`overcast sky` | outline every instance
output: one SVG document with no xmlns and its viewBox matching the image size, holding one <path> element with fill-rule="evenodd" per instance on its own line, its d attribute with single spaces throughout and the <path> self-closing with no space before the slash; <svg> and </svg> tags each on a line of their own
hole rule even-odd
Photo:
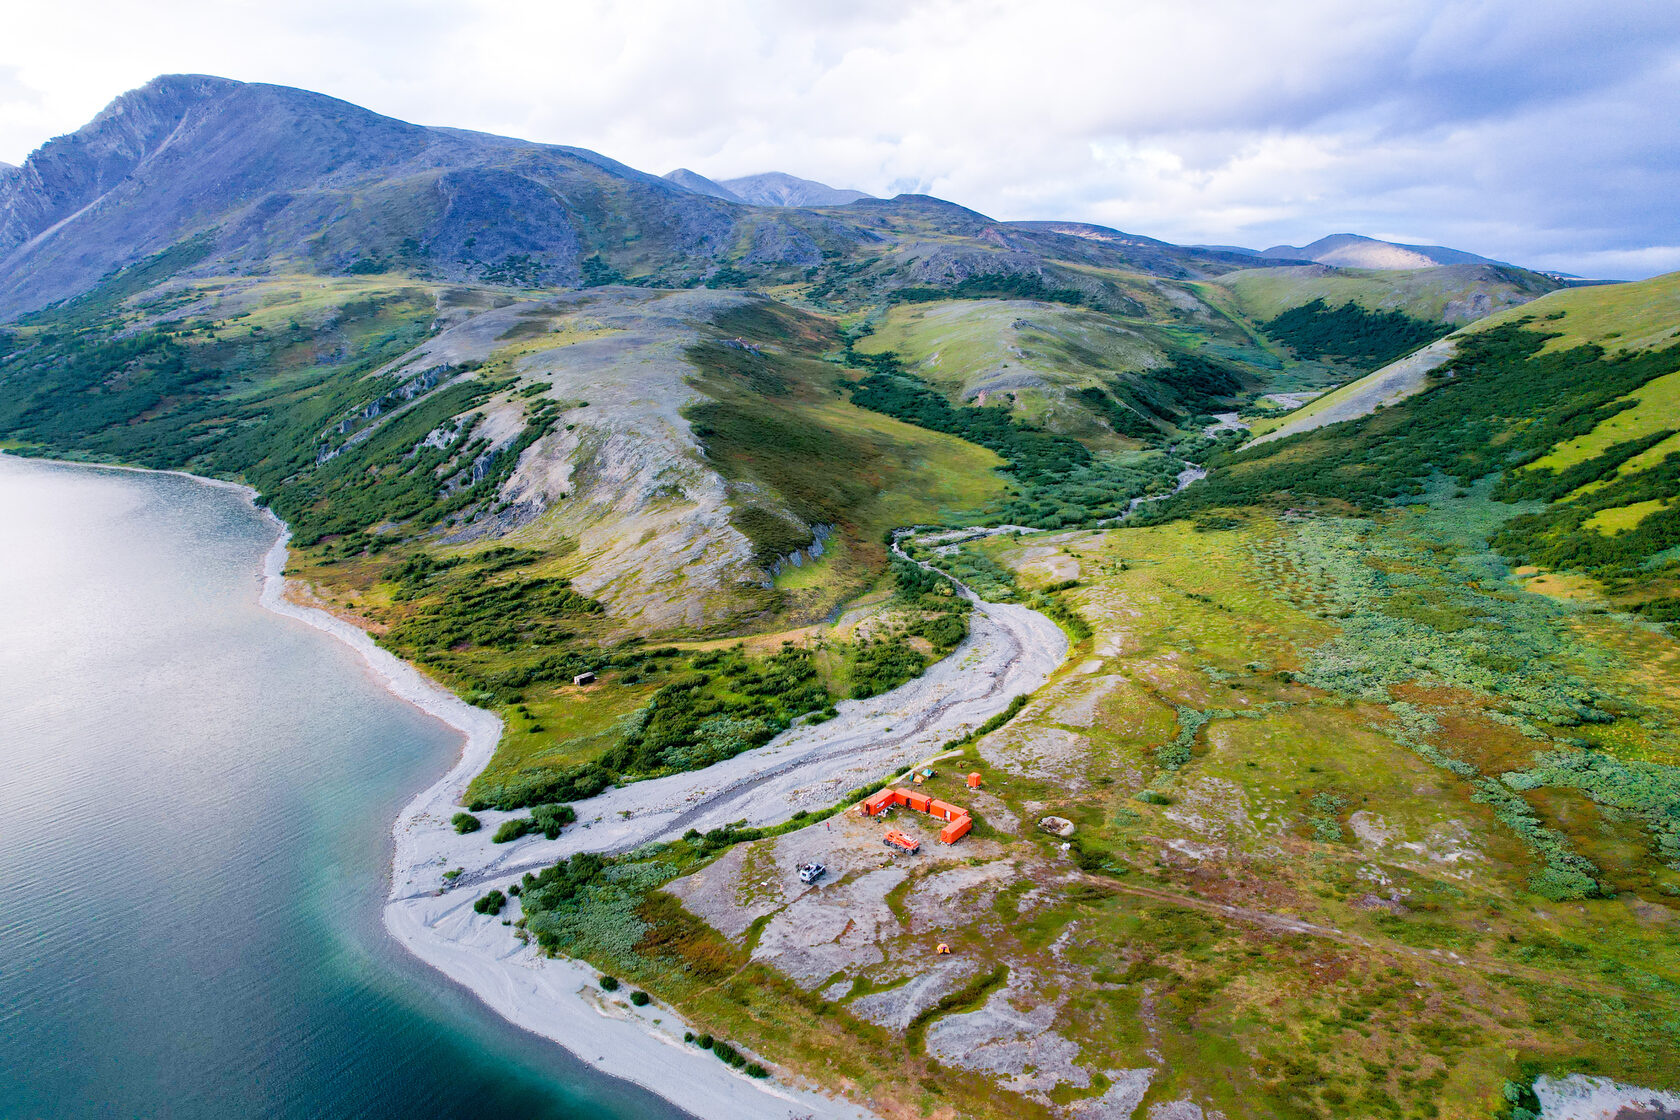
<svg viewBox="0 0 1680 1120">
<path fill-rule="evenodd" d="M 682 165 L 718 179 L 773 168 L 880 195 L 923 190 L 1004 219 L 1076 218 L 1175 241 L 1271 246 L 1348 230 L 1394 240 L 1445 244 L 1522 264 L 1614 278 L 1680 271 L 1680 6 L 1672 0 L 1522 0 L 1518 2 L 1139 2 L 915 2 L 911 0 L 683 0 L 676 2 L 249 0 L 65 0 L 31 5 L 11 0 L 0 39 L 0 160 L 18 163 L 45 138 L 76 129 L 116 95 L 162 72 L 197 72 L 307 87 L 410 121 L 471 128 L 588 147 L 657 174 Z"/>
</svg>

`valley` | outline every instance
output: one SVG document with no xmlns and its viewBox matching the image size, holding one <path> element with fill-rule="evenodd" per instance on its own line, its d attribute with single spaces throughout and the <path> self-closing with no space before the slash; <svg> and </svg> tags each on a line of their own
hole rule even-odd
<svg viewBox="0 0 1680 1120">
<path fill-rule="evenodd" d="M 1645 1085 L 1680 1110 L 1680 818 L 1679 287 L 1674 276 L 1586 288 L 1458 251 L 1348 237 L 1270 251 L 1188 248 L 1081 222 L 1003 222 L 924 194 L 877 199 L 786 176 L 650 176 L 589 152 L 401 123 L 297 89 L 160 78 L 0 182 L 0 449 L 13 454 L 184 471 L 250 486 L 292 535 L 270 570 L 269 605 L 349 640 L 410 698 L 469 735 L 463 760 L 398 819 L 388 929 L 507 1017 L 669 1097 L 648 1056 L 687 1071 L 702 1115 L 1057 1118 L 1430 1117 L 1572 1120 L 1570 1094 Z M 974 830 L 951 846 L 908 808 L 875 821 L 857 803 L 924 770 L 919 787 L 973 815 Z M 880 843 L 888 825 L 921 842 L 913 856 Z"/>
</svg>

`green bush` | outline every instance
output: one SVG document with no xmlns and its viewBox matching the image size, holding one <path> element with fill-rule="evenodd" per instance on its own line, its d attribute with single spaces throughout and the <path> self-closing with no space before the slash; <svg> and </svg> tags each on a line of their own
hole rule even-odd
<svg viewBox="0 0 1680 1120">
<path fill-rule="evenodd" d="M 456 832 L 462 834 L 478 831 L 482 826 L 478 818 L 466 812 L 457 812 L 452 819 L 452 823 Z"/>
<path fill-rule="evenodd" d="M 565 826 L 574 823 L 576 819 L 575 810 L 568 804 L 546 804 L 537 806 L 533 809 L 531 821 L 533 830 L 543 832 L 546 838 L 552 840 L 558 837 Z"/>
<path fill-rule="evenodd" d="M 610 992 L 616 991 L 620 987 L 620 982 L 616 977 L 609 975 L 603 975 L 598 982 L 602 990 Z"/>
<path fill-rule="evenodd" d="M 650 1001 L 650 996 L 645 991 L 637 990 L 630 995 L 630 1002 L 634 1005 L 639 1007 L 647 1005 Z"/>
<path fill-rule="evenodd" d="M 481 914 L 496 915 L 500 913 L 506 902 L 506 897 L 500 889 L 493 889 L 474 902 L 474 910 Z"/>
<path fill-rule="evenodd" d="M 1021 694 L 1012 698 L 1007 707 L 1001 712 L 989 718 L 974 733 L 973 738 L 981 738 L 1001 728 L 1021 712 L 1031 699 L 1030 694 Z"/>
<path fill-rule="evenodd" d="M 1377 368 L 1451 332 L 1449 324 L 1417 319 L 1399 311 L 1370 311 L 1351 301 L 1332 310 L 1321 298 L 1289 310 L 1259 325 L 1266 333 L 1288 345 L 1301 358 L 1313 361 L 1328 355 L 1348 360 L 1366 368 Z"/>
<path fill-rule="evenodd" d="M 520 838 L 535 830 L 535 825 L 532 819 L 527 817 L 510 819 L 502 822 L 498 827 L 492 838 L 493 842 L 497 844 L 507 843 Z"/>
<path fill-rule="evenodd" d="M 1156 760 L 1163 769 L 1176 770 L 1188 763 L 1192 756 L 1192 746 L 1201 729 L 1211 718 L 1211 714 L 1180 705 L 1176 708 L 1180 728 L 1175 740 L 1156 749 Z"/>
<path fill-rule="evenodd" d="M 862 638 L 852 646 L 848 659 L 851 681 L 850 698 L 864 699 L 887 692 L 920 675 L 926 667 L 926 659 L 907 643 L 903 634 L 892 634 L 879 639 Z"/>
</svg>

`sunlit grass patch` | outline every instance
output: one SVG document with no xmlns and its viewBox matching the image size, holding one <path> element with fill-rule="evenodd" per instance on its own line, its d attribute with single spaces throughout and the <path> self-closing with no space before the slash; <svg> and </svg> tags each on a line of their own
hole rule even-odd
<svg viewBox="0 0 1680 1120">
<path fill-rule="evenodd" d="M 1680 421 L 1680 371 L 1656 378 L 1631 393 L 1610 403 L 1610 407 L 1626 406 L 1601 421 L 1587 433 L 1560 443 L 1549 453 L 1527 465 L 1528 470 L 1560 470 L 1598 456 L 1614 445 L 1674 428 Z M 1639 456 L 1654 465 L 1664 458 L 1653 447 Z M 1623 464 L 1620 473 L 1634 473 L 1637 469 L 1630 463 Z"/>
<path fill-rule="evenodd" d="M 1583 527 L 1605 535 L 1613 535 L 1634 529 L 1649 516 L 1668 506 L 1668 498 L 1643 501 L 1626 506 L 1600 510 L 1583 522 Z"/>
</svg>

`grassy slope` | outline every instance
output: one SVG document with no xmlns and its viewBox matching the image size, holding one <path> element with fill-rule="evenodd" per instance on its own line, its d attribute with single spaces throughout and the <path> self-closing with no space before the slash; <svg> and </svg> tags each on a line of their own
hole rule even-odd
<svg viewBox="0 0 1680 1120">
<path fill-rule="evenodd" d="M 1631 285 L 1627 284 L 1562 291 L 1531 307 L 1538 328 L 1557 334 L 1540 352 L 1553 352 L 1580 345 L 1595 345 L 1613 353 L 1631 353 L 1673 346 L 1680 336 L 1680 276 L 1679 272 Z M 1526 468 L 1533 471 L 1563 471 L 1606 453 L 1616 444 L 1648 438 L 1680 428 L 1680 364 L 1675 373 L 1658 377 L 1611 403 L 1617 410 L 1585 433 L 1561 442 Z M 1679 432 L 1661 440 L 1621 464 L 1610 476 L 1585 482 L 1569 496 L 1587 498 L 1616 483 L 1624 483 L 1661 467 L 1670 455 L 1680 451 Z M 1673 498 L 1666 492 L 1661 499 L 1645 498 L 1593 513 L 1585 525 L 1603 534 L 1626 531 Z M 1508 313 L 1478 327 L 1484 329 L 1512 316 Z"/>
<path fill-rule="evenodd" d="M 1171 368 L 1179 358 L 1202 359 L 1230 370 L 1251 387 L 1272 381 L 1281 363 L 1260 339 L 1214 304 L 1200 299 L 1189 287 L 1144 284 L 1125 276 L 1129 294 L 1125 311 L 1103 311 L 1028 300 L 981 299 L 893 305 L 856 348 L 861 354 L 898 353 L 913 371 L 957 401 L 1012 394 L 1014 411 L 1022 418 L 1085 441 L 1094 448 L 1138 446 L 1136 438 L 1117 437 L 1098 412 L 1075 394 L 1098 387 L 1123 398 L 1157 402 L 1154 423 L 1165 433 L 1194 414 L 1227 405 L 1223 399 L 1205 398 L 1175 379 Z"/>
<path fill-rule="evenodd" d="M 1327 269 L 1322 266 L 1242 270 L 1229 273 L 1201 286 L 1214 301 L 1223 297 L 1233 313 L 1261 323 L 1318 299 L 1333 308 L 1350 302 L 1372 312 L 1397 312 L 1428 322 L 1461 322 L 1512 305 L 1520 306 L 1549 290 L 1550 284 L 1531 274 L 1472 265 L 1396 271 Z M 1256 418 L 1250 430 L 1260 436 L 1293 419 L 1310 417 L 1328 406 L 1361 392 L 1359 374 L 1371 368 L 1332 361 L 1299 361 L 1285 352 L 1285 369 L 1292 377 L 1278 379 L 1277 389 L 1319 388 L 1340 383 L 1340 387 L 1288 414 Z"/>
<path fill-rule="evenodd" d="M 1136 446 L 1136 440 L 1119 439 L 1085 409 L 1067 401 L 1067 392 L 1106 383 L 1120 370 L 1145 371 L 1167 363 L 1162 349 L 1135 333 L 1122 330 L 1109 317 L 1083 310 L 1021 300 L 967 300 L 893 306 L 876 332 L 860 341 L 856 349 L 865 354 L 892 350 L 905 358 L 916 372 L 957 401 L 973 400 L 980 393 L 1014 392 L 1016 412 L 1024 418 L 1080 438 L 1118 446 Z"/>
<path fill-rule="evenodd" d="M 1624 759 L 1680 764 L 1680 650 L 1671 639 L 1519 591 L 1475 539 L 1484 519 L 1505 513 L 1484 499 L 1445 499 L 1371 533 L 1357 524 L 1256 520 L 1234 531 L 1197 533 L 1184 523 L 1059 540 L 1059 555 L 1077 558 L 1084 587 L 1069 594 L 1114 653 L 1067 679 L 980 748 L 990 789 L 1012 804 L 1037 801 L 1079 823 L 1085 857 L 1109 866 L 1110 899 L 1067 906 L 1063 929 L 1078 929 L 1082 969 L 1153 977 L 1150 1036 L 1175 1068 L 1148 1098 L 1166 1100 L 1185 1092 L 1241 1115 L 1467 1115 L 1493 1112 L 1501 1083 L 1530 1060 L 1552 1070 L 1584 1066 L 1645 1083 L 1666 1084 L 1679 1056 L 1670 1025 L 1680 1019 L 1680 959 L 1665 931 L 1680 907 L 1680 875 L 1643 819 L 1560 786 L 1524 795 L 1541 824 L 1598 867 L 1614 897 L 1558 908 L 1530 893 L 1546 862 L 1462 776 L 1431 761 L 1442 752 L 1485 775 L 1519 771 L 1577 729 L 1508 719 L 1513 697 L 1590 679 L 1620 716 L 1588 731 L 1596 745 Z M 1134 996 L 1084 1000 L 1079 1035 L 1087 1053 L 1124 1065 L 1144 1015 Z M 1449 658 L 1477 648 L 1478 614 L 1499 610 L 1499 642 L 1536 651 L 1508 680 L 1480 676 Z M 1291 916 L 1342 935 L 1298 937 L 1207 912 L 1209 902 Z M 988 546 L 1030 574 L 1064 570 L 1043 542 Z M 1192 736 L 1188 762 L 1173 771 L 1160 758 L 1185 709 L 1210 717 Z M 1032 745 L 1072 731 L 1084 748 L 1058 766 Z M 1043 968 L 1056 966 L 1029 942 L 990 950 Z M 1172 804 L 1150 805 L 1135 796 L 1147 788 Z M 1096 718 L 1072 715 L 1091 697 Z M 1450 948 L 1465 964 L 1431 958 Z"/>
<path fill-rule="evenodd" d="M 1091 625 L 1063 671 L 1008 725 L 941 762 L 931 792 L 976 809 L 981 822 L 965 850 L 911 864 L 873 938 L 886 957 L 844 967 L 834 1000 L 806 992 L 751 953 L 763 918 L 733 942 L 674 905 L 656 886 L 709 860 L 719 849 L 678 844 L 644 865 L 648 890 L 572 912 L 572 943 L 598 964 L 684 1006 L 703 1027 L 887 1107 L 997 1118 L 1040 1115 L 1103 1092 L 1106 1071 L 1157 1067 L 1141 1110 L 1183 1098 L 1245 1118 L 1500 1116 L 1505 1081 L 1579 1069 L 1644 1084 L 1670 1085 L 1680 1024 L 1680 958 L 1669 932 L 1680 909 L 1679 853 L 1660 853 L 1661 806 L 1631 811 L 1615 789 L 1580 790 L 1544 779 L 1533 756 L 1583 734 L 1618 765 L 1680 763 L 1680 646 L 1666 636 L 1595 612 L 1590 602 L 1531 593 L 1480 541 L 1509 510 L 1483 496 L 1440 495 L 1387 521 L 1251 519 L 1225 532 L 1199 532 L 1187 524 L 991 541 L 970 547 L 1015 569 L 1024 590 L 1079 579 L 1056 596 Z M 983 977 L 1005 975 L 1017 1013 L 1054 1004 L 1054 1017 L 1030 1032 L 1098 1076 L 1042 1095 L 993 1089 L 989 1073 L 933 1062 L 926 1048 L 933 1023 L 988 1030 L 975 1013 L 997 985 L 962 991 L 919 1021 L 903 1041 L 854 1015 L 851 1002 L 924 970 L 935 938 Z M 1566 859 L 1589 860 L 1603 896 L 1560 903 L 1547 869 Z M 773 849 L 749 843 L 738 882 L 713 888 L 747 906 Z M 1046 812 L 1077 823 L 1075 851 L 1030 828 Z M 1560 725 L 1583 694 L 1612 714 L 1606 723 Z M 617 933 L 631 914 L 648 923 L 633 946 Z M 970 769 L 984 774 L 983 795 L 959 786 Z"/>
<path fill-rule="evenodd" d="M 1351 381 L 1308 401 L 1300 407 L 1284 414 L 1257 419 L 1250 424 L 1250 433 L 1257 437 L 1271 432 L 1288 423 L 1309 419 L 1348 401 L 1358 400 L 1370 393 L 1375 382 L 1380 378 L 1387 366 Z"/>
<path fill-rule="evenodd" d="M 1423 393 L 1374 415 L 1286 439 L 1230 458 L 1208 483 L 1185 497 L 1182 507 L 1242 504 L 1279 494 L 1288 501 L 1343 500 L 1371 508 L 1418 489 L 1438 470 L 1467 482 L 1490 472 L 1499 474 L 1501 495 L 1542 502 L 1502 530 L 1498 546 L 1537 563 L 1592 572 L 1634 598 L 1664 595 L 1673 575 L 1668 551 L 1675 533 L 1673 501 L 1680 461 L 1668 458 L 1677 445 L 1671 398 L 1680 345 L 1659 323 L 1680 321 L 1680 278 L 1664 277 L 1636 284 L 1565 290 L 1456 334 L 1458 357 L 1434 376 Z M 1653 617 L 1667 621 L 1671 610 L 1663 605 Z"/>
<path fill-rule="evenodd" d="M 1478 333 L 1530 315 L 1541 321 L 1546 330 L 1559 336 L 1547 343 L 1548 352 L 1595 342 L 1610 350 L 1644 350 L 1665 347 L 1680 337 L 1680 273 L 1671 273 L 1635 283 L 1603 285 L 1566 289 L 1553 293 L 1526 308 L 1506 310 L 1465 328 L 1464 333 Z"/>
<path fill-rule="evenodd" d="M 1398 310 L 1419 319 L 1463 322 L 1475 297 L 1485 295 L 1494 309 L 1525 302 L 1549 289 L 1539 277 L 1513 270 L 1511 274 L 1479 265 L 1460 265 L 1418 270 L 1392 271 L 1340 269 L 1329 270 L 1319 266 L 1240 270 L 1221 276 L 1215 283 L 1229 291 L 1241 312 L 1257 320 L 1270 319 L 1285 311 L 1320 298 L 1334 307 L 1350 301 L 1373 311 Z"/>
<path fill-rule="evenodd" d="M 759 347 L 758 354 L 712 343 L 697 347 L 690 356 L 700 370 L 694 382 L 711 401 L 690 410 L 712 462 L 743 490 L 772 493 L 807 526 L 825 525 L 834 529 L 818 562 L 801 565 L 797 576 L 781 579 L 782 602 L 764 626 L 773 629 L 815 621 L 877 581 L 886 568 L 885 532 L 901 525 L 972 516 L 1003 495 L 998 456 L 959 439 L 920 428 L 853 405 L 843 386 L 845 371 L 821 358 L 840 345 L 833 323 L 818 317 L 779 307 L 719 323 L 719 334 L 739 333 Z M 762 530 L 769 550 L 780 556 L 809 542 L 801 526 L 788 525 L 786 540 L 774 541 L 775 526 Z"/>
</svg>

